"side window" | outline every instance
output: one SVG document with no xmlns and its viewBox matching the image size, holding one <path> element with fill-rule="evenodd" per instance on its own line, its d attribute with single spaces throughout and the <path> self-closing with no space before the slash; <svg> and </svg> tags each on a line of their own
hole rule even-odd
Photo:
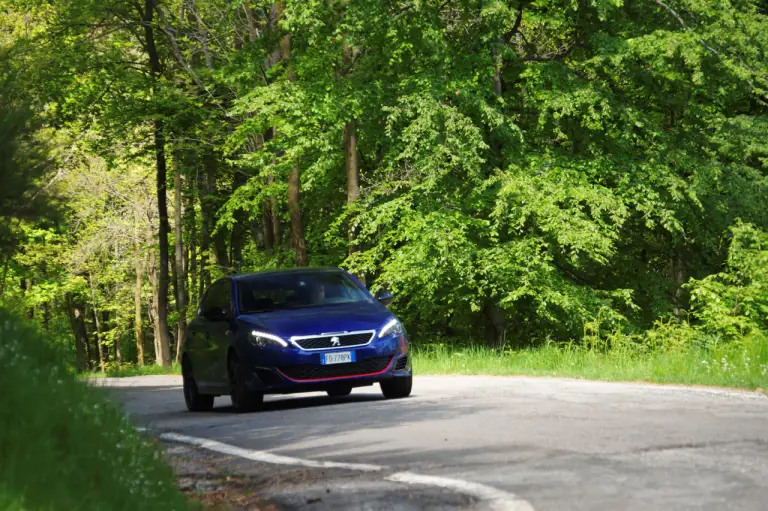
<svg viewBox="0 0 768 511">
<path fill-rule="evenodd" d="M 221 280 L 214 283 L 207 291 L 200 308 L 203 315 L 207 315 L 212 310 L 217 308 L 231 312 L 232 308 L 231 293 L 231 282 L 228 280 Z"/>
<path fill-rule="evenodd" d="M 204 292 L 203 296 L 200 301 L 198 308 L 198 317 L 200 317 L 204 316 L 206 308 L 206 304 L 210 293 L 210 287 Z"/>
</svg>

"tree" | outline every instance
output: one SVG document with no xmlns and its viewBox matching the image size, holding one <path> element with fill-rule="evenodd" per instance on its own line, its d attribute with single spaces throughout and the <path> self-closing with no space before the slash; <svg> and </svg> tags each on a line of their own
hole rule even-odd
<svg viewBox="0 0 768 511">
<path fill-rule="evenodd" d="M 117 356 L 118 343 L 129 359 L 143 360 L 143 317 L 152 319 L 157 361 L 169 364 L 171 346 L 181 353 L 186 310 L 220 274 L 297 265 L 343 265 L 375 290 L 386 288 L 397 296 L 394 307 L 415 338 L 481 336 L 492 347 L 585 339 L 585 331 L 643 333 L 668 314 L 681 323 L 696 296 L 688 282 L 719 283 L 739 221 L 760 233 L 768 229 L 768 125 L 766 117 L 768 18 L 759 1 L 726 6 L 690 1 L 625 4 L 609 1 L 543 4 L 513 0 L 385 0 L 305 1 L 147 0 L 140 4 L 117 2 L 23 3 L 33 12 L 31 27 L 16 15 L 3 43 L 24 58 L 7 66 L 14 83 L 39 83 L 31 90 L 13 87 L 42 122 L 20 138 L 24 152 L 41 127 L 73 150 L 54 186 L 39 173 L 3 204 L 43 207 L 31 198 L 41 189 L 48 204 L 62 191 L 65 216 L 57 225 L 25 213 L 13 226 L 19 250 L 4 258 L 7 282 L 24 280 L 23 305 L 41 318 L 65 317 L 75 349 L 85 350 L 100 324 L 108 358 Z M 73 192 L 72 180 L 95 175 L 125 196 L 116 196 L 106 185 L 88 186 L 89 197 Z M 55 240 L 62 252 L 46 266 L 36 254 L 45 240 Z M 174 226 L 168 225 L 167 151 L 172 155 Z M 137 356 L 115 334 L 132 317 Z M 171 261 L 175 300 L 168 304 Z M 94 276 L 94 295 L 79 279 Z M 147 198 L 142 176 L 152 182 L 152 198 Z M 81 326 L 72 311 L 83 309 L 86 320 Z M 22 296 L 16 283 L 5 292 Z M 96 242 L 106 232 L 110 243 Z"/>
</svg>

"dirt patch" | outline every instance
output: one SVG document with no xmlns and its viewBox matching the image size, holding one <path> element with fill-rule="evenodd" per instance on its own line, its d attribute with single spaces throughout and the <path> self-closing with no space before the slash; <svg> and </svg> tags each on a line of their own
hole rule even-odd
<svg viewBox="0 0 768 511">
<path fill-rule="evenodd" d="M 178 445 L 168 444 L 165 451 L 165 456 L 177 475 L 180 490 L 193 502 L 200 503 L 205 511 L 280 511 L 277 506 L 261 498 L 259 493 L 270 483 L 270 479 L 262 476 L 231 473 L 222 463 L 222 457 Z"/>
<path fill-rule="evenodd" d="M 453 511 L 473 509 L 477 501 L 471 497 L 432 486 L 413 486 L 385 480 L 382 473 L 367 473 L 338 469 L 319 469 L 257 463 L 245 459 L 169 442 L 163 442 L 166 457 L 176 473 L 181 491 L 192 501 L 200 503 L 205 511 L 357 511 L 361 509 L 372 511 Z"/>
</svg>

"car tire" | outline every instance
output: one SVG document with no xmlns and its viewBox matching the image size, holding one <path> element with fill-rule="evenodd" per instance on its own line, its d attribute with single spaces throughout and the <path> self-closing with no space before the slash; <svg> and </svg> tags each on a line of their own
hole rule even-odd
<svg viewBox="0 0 768 511">
<path fill-rule="evenodd" d="M 193 374 L 191 365 L 187 359 L 184 359 L 182 363 L 183 389 L 186 406 L 189 412 L 209 411 L 213 408 L 214 400 L 214 395 L 209 395 L 201 394 L 198 388 Z"/>
<path fill-rule="evenodd" d="M 339 387 L 335 388 L 331 388 L 327 390 L 328 397 L 344 397 L 350 395 L 352 391 L 352 387 Z"/>
<path fill-rule="evenodd" d="M 263 394 L 259 393 L 255 393 L 248 390 L 245 382 L 246 378 L 238 357 L 236 354 L 232 353 L 229 358 L 228 363 L 228 371 L 230 390 L 230 394 L 232 405 L 236 413 L 246 413 L 255 411 L 261 408 L 263 401 Z"/>
<path fill-rule="evenodd" d="M 391 379 L 380 382 L 380 386 L 383 394 L 386 399 L 395 399 L 406 398 L 411 394 L 412 386 L 412 376 L 405 377 L 395 377 Z"/>
</svg>

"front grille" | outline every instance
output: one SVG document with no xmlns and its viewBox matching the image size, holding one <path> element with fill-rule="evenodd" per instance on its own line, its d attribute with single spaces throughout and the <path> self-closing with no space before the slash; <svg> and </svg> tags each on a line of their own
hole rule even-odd
<svg viewBox="0 0 768 511">
<path fill-rule="evenodd" d="M 278 370 L 288 377 L 295 380 L 307 380 L 342 377 L 381 372 L 389 365 L 392 357 L 375 357 L 352 363 L 327 365 L 298 365 L 278 367 Z"/>
<path fill-rule="evenodd" d="M 400 358 L 399 358 L 394 367 L 394 370 L 402 370 L 406 369 L 408 361 L 408 357 L 409 356 L 405 355 Z"/>
<path fill-rule="evenodd" d="M 299 339 L 294 342 L 302 348 L 306 350 L 325 349 L 339 347 L 347 347 L 361 345 L 368 343 L 374 335 L 374 332 L 364 332 L 362 333 L 344 334 L 319 336 L 315 337 Z M 338 338 L 338 344 L 332 342 L 333 338 Z"/>
</svg>

